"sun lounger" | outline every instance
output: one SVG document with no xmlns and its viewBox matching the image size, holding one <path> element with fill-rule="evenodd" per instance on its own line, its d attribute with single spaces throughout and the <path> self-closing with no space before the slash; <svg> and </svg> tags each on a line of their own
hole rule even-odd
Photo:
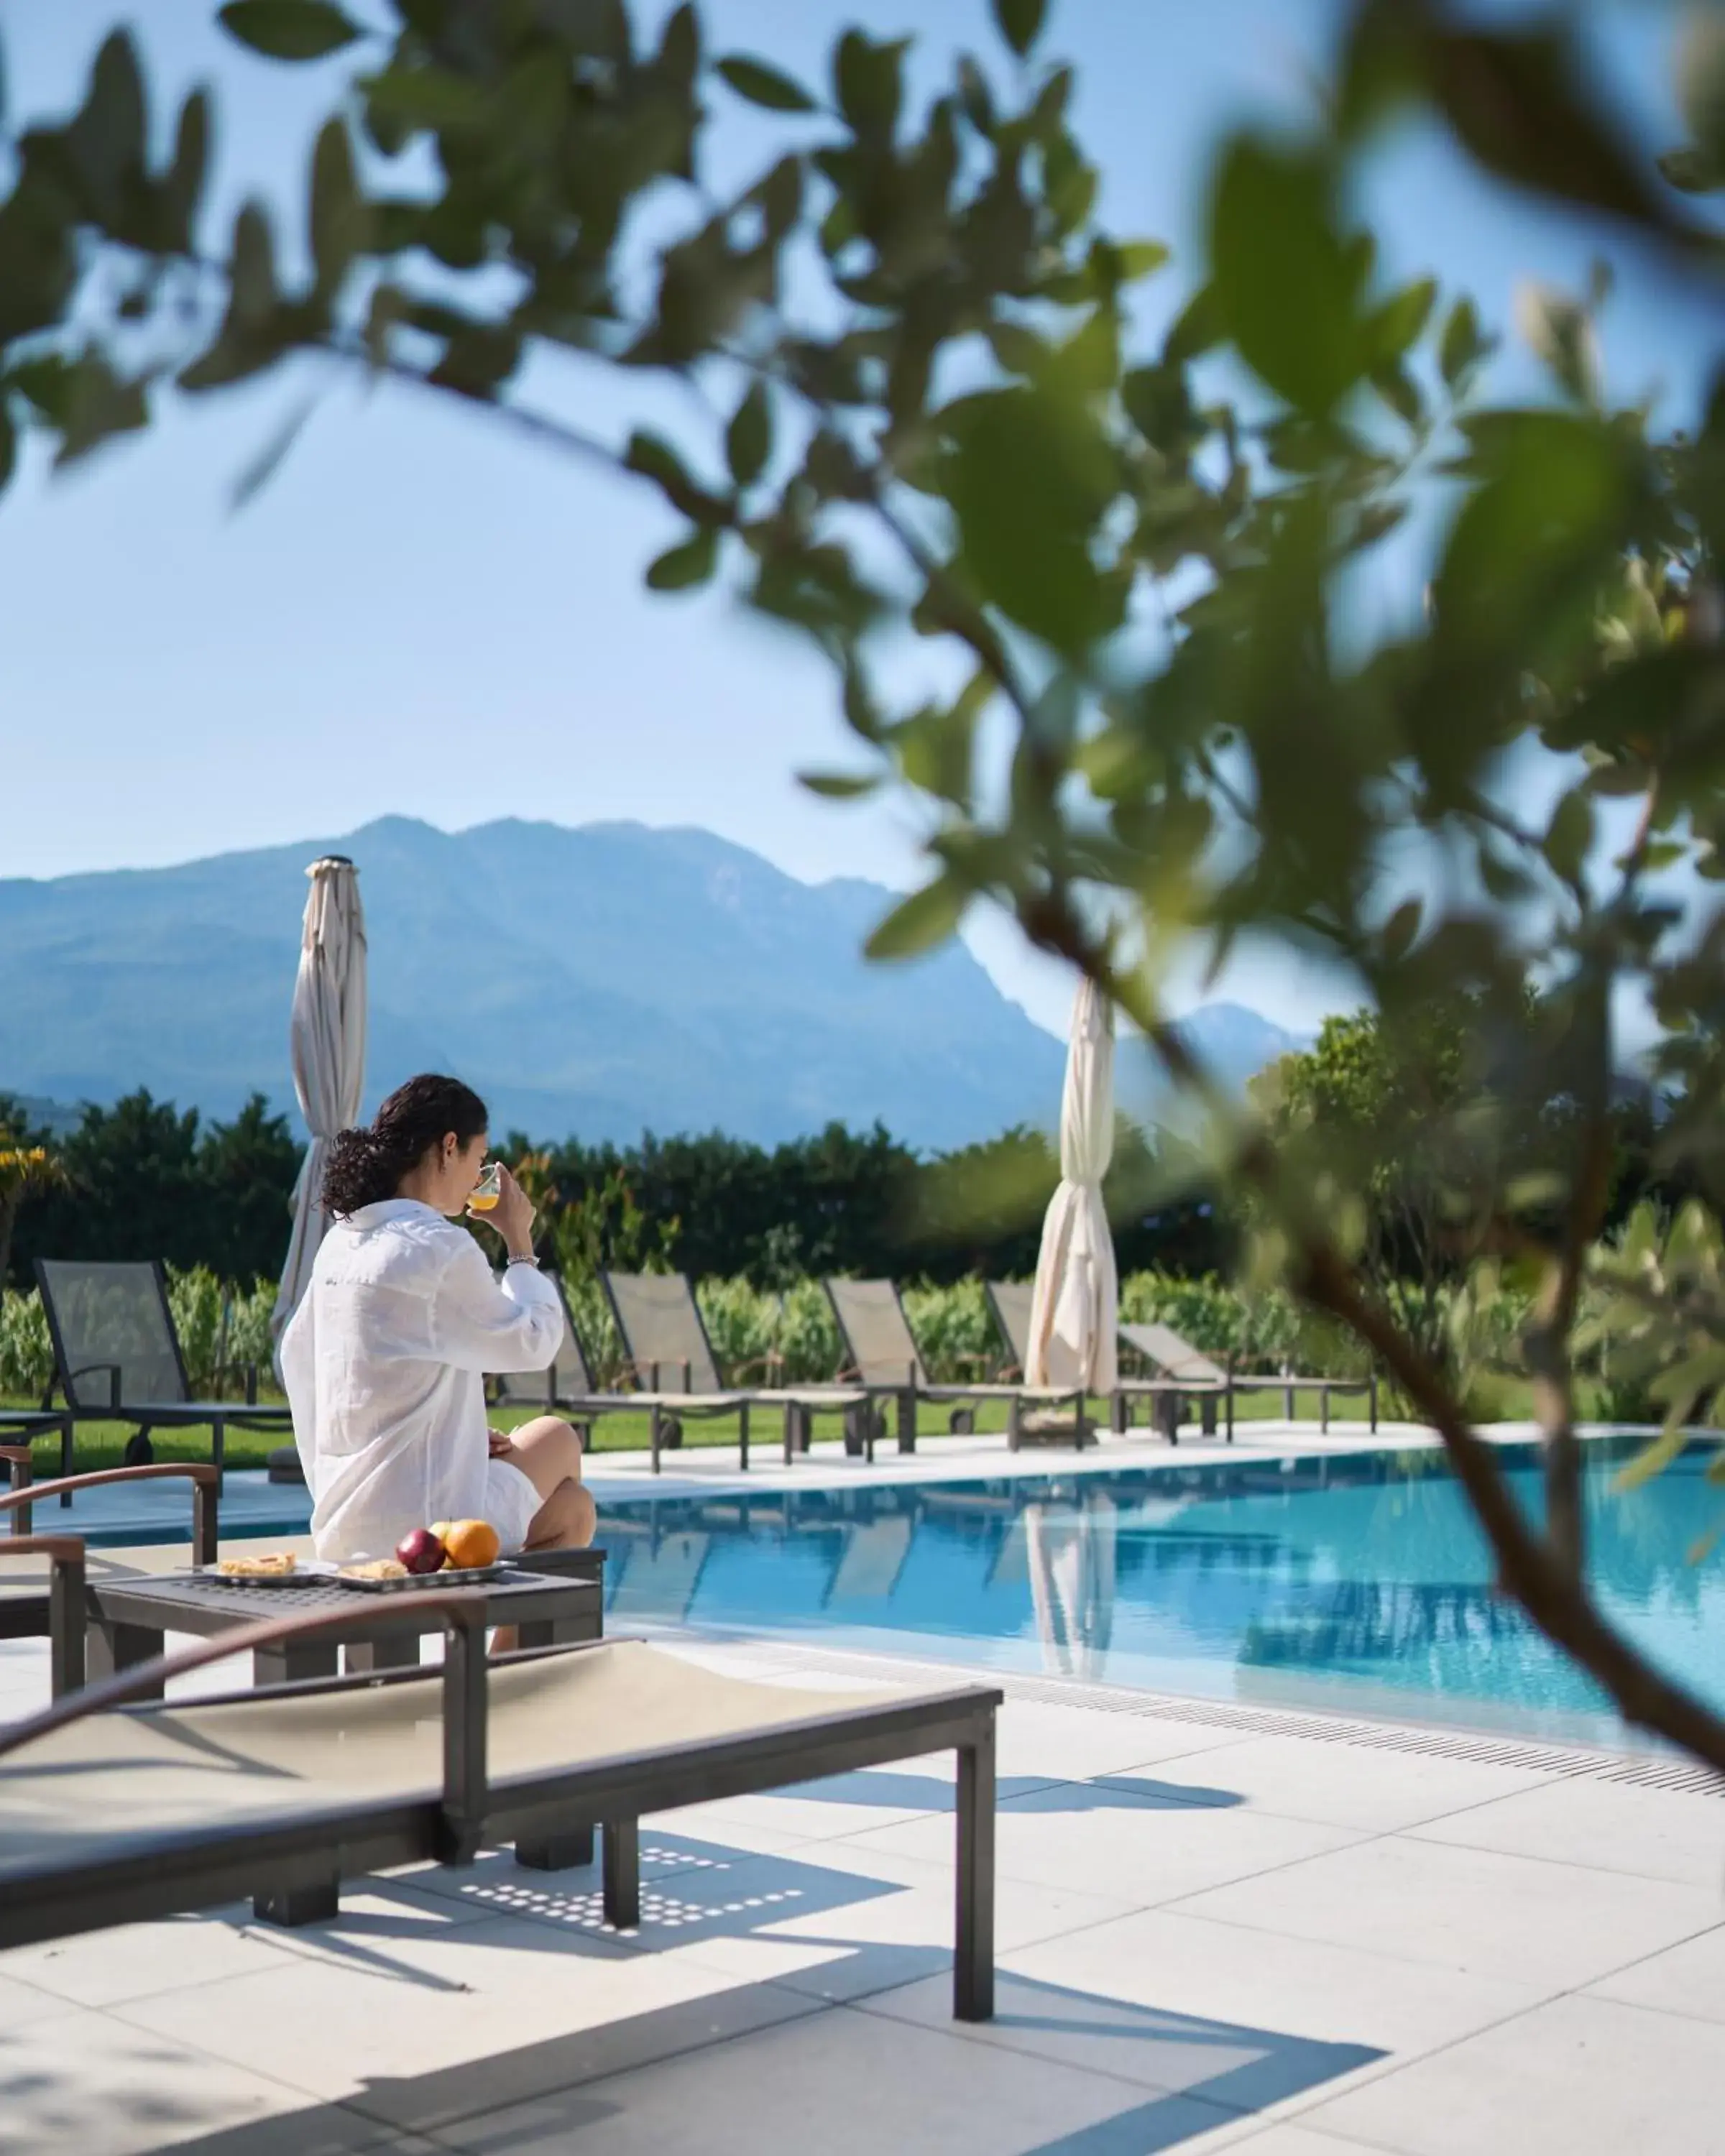
<svg viewBox="0 0 1725 2156">
<path fill-rule="evenodd" d="M 1001 1695 L 987 1688 L 834 1694 L 764 1685 L 704 1671 L 639 1641 L 613 1641 L 485 1661 L 481 1595 L 433 1592 L 447 1636 L 443 1669 L 318 1681 L 175 1705 L 128 1706 L 177 1675 L 354 1622 L 351 1613 L 268 1621 L 114 1678 L 0 1734 L 0 1949 L 251 1899 L 260 1916 L 297 1921 L 335 1912 L 341 1879 L 431 1860 L 465 1864 L 481 1848 L 509 1843 L 535 1868 L 551 1868 L 596 1823 L 603 1828 L 603 1901 L 608 1922 L 625 1931 L 639 1924 L 639 1821 L 644 1815 L 952 1749 L 957 1753 L 955 2015 L 982 2020 L 992 2015 L 995 1715 Z"/>
<path fill-rule="evenodd" d="M 121 1420 L 136 1425 L 127 1449 L 127 1465 L 141 1464 L 152 1429 L 211 1426 L 213 1463 L 221 1469 L 228 1426 L 274 1432 L 291 1431 L 290 1410 L 257 1404 L 257 1367 L 234 1365 L 248 1396 L 243 1403 L 194 1400 L 170 1306 L 164 1270 L 155 1262 L 92 1262 L 38 1259 L 36 1271 L 54 1354 L 55 1374 L 43 1409 L 49 1410 L 56 1388 L 64 1400 L 61 1467 L 63 1479 L 72 1475 L 74 1425 L 80 1422 Z"/>
<path fill-rule="evenodd" d="M 539 1370 L 494 1373 L 497 1404 L 511 1406 L 536 1406 L 548 1412 L 566 1414 L 577 1422 L 588 1422 L 606 1413 L 639 1413 L 646 1403 L 639 1392 L 608 1390 L 594 1380 L 590 1362 L 562 1279 L 551 1274 L 563 1309 L 563 1336 L 552 1363 Z"/>
<path fill-rule="evenodd" d="M 1029 1283 L 991 1281 L 984 1281 L 985 1298 L 1008 1354 L 1008 1362 L 999 1374 L 1004 1378 L 1022 1378 L 1027 1359 L 1034 1290 Z"/>
<path fill-rule="evenodd" d="M 1147 1394 L 1154 1403 L 1159 1426 L 1176 1443 L 1183 1404 L 1188 1391 L 1201 1393 L 1204 1430 L 1214 1430 L 1217 1398 L 1227 1398 L 1228 1372 L 1185 1343 L 1164 1326 L 1123 1323 L 1117 1327 L 1120 1341 L 1152 1363 L 1158 1374 L 1146 1381 L 1122 1377 L 1110 1397 L 1111 1427 L 1118 1433 L 1129 1426 L 1131 1399 Z M 986 1281 L 985 1296 L 1014 1368 L 1022 1373 L 1028 1354 L 1034 1287 L 1028 1282 Z"/>
<path fill-rule="evenodd" d="M 1069 1389 L 1028 1388 L 1020 1383 L 988 1383 L 939 1384 L 931 1382 L 908 1322 L 896 1283 L 889 1280 L 864 1281 L 833 1277 L 824 1282 L 848 1361 L 843 1377 L 855 1379 L 873 1394 L 891 1396 L 896 1401 L 899 1450 L 914 1451 L 917 1401 L 965 1403 L 1002 1400 L 1007 1404 L 1009 1447 L 1015 1450 L 1026 1442 L 1048 1441 L 1085 1444 L 1094 1440 L 1084 1414 L 1085 1396 Z M 1071 1409 L 1070 1419 L 1047 1410 Z"/>
<path fill-rule="evenodd" d="M 681 1275 L 629 1275 L 608 1271 L 602 1276 L 624 1349 L 644 1392 L 638 1404 L 652 1404 L 653 1469 L 658 1472 L 665 1424 L 688 1415 L 738 1415 L 741 1465 L 747 1471 L 749 1450 L 748 1410 L 756 1405 L 778 1409 L 782 1412 L 783 1460 L 788 1466 L 798 1449 L 807 1450 L 812 1415 L 818 1411 L 839 1412 L 847 1417 L 847 1449 L 872 1457 L 872 1434 L 863 1427 L 868 1404 L 866 1389 L 846 1384 L 788 1387 L 767 1384 L 726 1389 L 691 1286 Z"/>
<path fill-rule="evenodd" d="M 1221 1386 L 1228 1382 L 1229 1371 L 1160 1322 L 1122 1323 L 1118 1328 L 1120 1337 L 1153 1367 L 1159 1376 L 1202 1385 Z"/>
<path fill-rule="evenodd" d="M 1158 1322 L 1122 1322 L 1117 1329 L 1122 1343 L 1148 1365 L 1153 1373 L 1148 1380 L 1122 1375 L 1113 1401 L 1112 1425 L 1117 1432 L 1130 1427 L 1133 1400 L 1142 1396 L 1151 1399 L 1153 1417 L 1171 1444 L 1176 1444 L 1188 1398 L 1196 1399 L 1204 1435 L 1215 1434 L 1219 1401 L 1225 1409 L 1226 1435 L 1233 1440 L 1234 1383 L 1231 1370 L 1194 1348 L 1166 1325 Z"/>
<path fill-rule="evenodd" d="M 1119 1327 L 1121 1339 L 1149 1363 L 1157 1374 L 1149 1382 L 1124 1379 L 1117 1399 L 1116 1429 L 1127 1428 L 1132 1397 L 1147 1393 L 1168 1402 L 1164 1423 L 1171 1439 L 1177 1434 L 1182 1397 L 1190 1395 L 1200 1400 L 1205 1434 L 1214 1433 L 1218 1397 L 1224 1403 L 1227 1439 L 1233 1441 L 1235 1396 L 1245 1392 L 1280 1391 L 1284 1394 L 1286 1418 L 1291 1423 L 1295 1419 L 1297 1393 L 1318 1393 L 1320 1431 L 1328 1430 L 1332 1395 L 1336 1394 L 1366 1395 L 1370 1430 L 1377 1430 L 1378 1389 L 1375 1368 L 1363 1379 L 1295 1373 L 1242 1373 L 1217 1363 L 1161 1323 L 1127 1323 Z"/>
</svg>

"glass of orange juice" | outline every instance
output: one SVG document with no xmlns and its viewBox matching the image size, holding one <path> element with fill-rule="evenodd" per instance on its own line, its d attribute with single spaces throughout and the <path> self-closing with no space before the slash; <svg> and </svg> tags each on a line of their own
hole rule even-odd
<svg viewBox="0 0 1725 2156">
<path fill-rule="evenodd" d="M 486 1164 L 467 1202 L 469 1210 L 477 1214 L 486 1214 L 495 1209 L 501 1200 L 501 1164 L 494 1161 Z"/>
</svg>

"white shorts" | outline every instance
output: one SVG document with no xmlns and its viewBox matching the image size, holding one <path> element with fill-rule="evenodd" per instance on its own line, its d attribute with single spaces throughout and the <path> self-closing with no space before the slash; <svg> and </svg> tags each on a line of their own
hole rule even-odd
<svg viewBox="0 0 1725 2156">
<path fill-rule="evenodd" d="M 491 1457 L 486 1461 L 486 1491 L 484 1517 L 497 1530 L 504 1552 L 517 1553 L 524 1547 L 531 1524 L 542 1502 L 532 1481 L 524 1471 L 508 1460 Z"/>
</svg>

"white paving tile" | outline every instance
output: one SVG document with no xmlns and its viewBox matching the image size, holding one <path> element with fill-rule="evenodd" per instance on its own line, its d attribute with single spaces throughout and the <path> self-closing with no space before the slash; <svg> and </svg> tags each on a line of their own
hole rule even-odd
<svg viewBox="0 0 1725 2156">
<path fill-rule="evenodd" d="M 1388 2063 L 1422 2055 L 1530 2007 L 1545 1994 L 1534 1986 L 1315 1940 L 1296 1938 L 1170 1911 L 1137 1912 L 1028 1947 L 1003 1949 L 1002 1963 L 1014 1972 L 1076 1990 L 1317 2042 L 1364 2047 Z"/>
<path fill-rule="evenodd" d="M 1183 2145 L 1227 2116 L 1190 2098 L 1161 2092 L 839 2006 L 734 2042 L 459 2123 L 439 2134 L 452 2148 L 484 2156 L 560 2156 L 588 2144 L 610 2156 L 776 2156 L 819 2148 L 824 2156 L 880 2156 L 880 2152 L 941 2151 L 941 2156 L 1049 2156 L 1058 2151 L 1140 2156 Z"/>
<path fill-rule="evenodd" d="M 1579 1778 L 1558 1780 L 1419 1827 L 1420 1836 L 1456 1845 L 1543 1857 L 1615 1872 L 1691 1884 L 1712 1890 L 1725 1917 L 1725 1801 L 1712 1794 L 1643 1788 Z"/>
<path fill-rule="evenodd" d="M 1714 2029 L 1700 2023 L 1589 1996 L 1558 1999 L 1429 2059 L 1301 2113 L 1301 2123 L 1316 2129 L 1360 2138 L 1402 2156 L 1574 2156 L 1642 2149 L 1719 2156 L 1725 2151 L 1725 2051 Z"/>
<path fill-rule="evenodd" d="M 1681 1943 L 1607 1974 L 1589 1987 L 1589 1993 L 1660 2010 L 1725 2023 L 1725 1923 Z"/>
<path fill-rule="evenodd" d="M 765 1984 L 740 1983 L 674 1950 L 653 1954 L 528 1919 L 495 1917 L 393 1943 L 388 1966 L 345 1967 L 311 1960 L 221 1987 L 155 1997 L 118 2010 L 136 2027 L 199 2045 L 234 2064 L 404 2128 L 436 2133 L 450 2118 L 475 2115 L 545 2087 L 557 2087 L 814 2009 L 814 2001 Z"/>
<path fill-rule="evenodd" d="M 1377 1747 L 1347 1745 L 1317 1738 L 1274 1735 L 1240 1739 L 1204 1763 L 1208 1779 L 1234 1791 L 1253 1808 L 1276 1815 L 1373 1831 L 1390 1831 L 1539 1789 L 1548 1778 L 1526 1769 Z"/>
<path fill-rule="evenodd" d="M 34 2021 L 64 2014 L 67 2002 L 55 1994 L 0 1974 L 0 2029 L 16 2031 Z"/>
<path fill-rule="evenodd" d="M 911 1820 L 927 1813 L 951 1810 L 952 1786 L 931 1763 L 911 1762 L 900 1768 L 865 1770 L 800 1784 L 783 1790 L 732 1799 L 723 1808 L 723 1817 L 782 1840 L 811 1840 L 847 1835 L 871 1826 Z M 696 1807 L 653 1815 L 655 1825 L 684 1831 L 698 1831 L 702 1822 Z"/>
<path fill-rule="evenodd" d="M 131 2156 L 191 2144 L 199 2151 L 231 2150 L 233 2156 L 339 2156 L 377 2148 L 382 2131 L 377 2123 L 347 2109 L 315 2104 L 293 2088 L 214 2058 L 201 2047 L 129 2026 L 110 2014 L 74 2009 L 18 2030 L 0 2025 L 0 2156 Z"/>
<path fill-rule="evenodd" d="M 1228 1750 L 1254 1741 L 1240 1731 L 1156 1716 L 1069 1706 L 1008 1697 L 997 1715 L 997 1773 L 1004 1790 L 1015 1779 L 1069 1781 L 1132 1772 L 1162 1762 Z M 951 1784 L 956 1774 L 954 1754 L 949 1751 L 916 1762 L 916 1770 Z M 1211 1762 L 1198 1778 L 1212 1782 L 1222 1779 Z M 822 1681 L 831 1686 L 831 1673 L 823 1672 Z M 986 1671 L 968 1673 L 985 1680 Z"/>
<path fill-rule="evenodd" d="M 1009 1697 L 999 1717 L 998 1769 L 1001 1774 L 1047 1774 L 1065 1780 L 1124 1772 L 1154 1762 L 1230 1749 L 1242 1742 L 1241 1732 L 1170 1718 L 1106 1712 Z"/>
<path fill-rule="evenodd" d="M 520 1866 L 509 1849 L 489 1853 L 466 1866 L 427 1866 L 408 1876 L 416 1893 L 429 1904 L 441 1904 L 470 1919 L 500 1914 L 528 1914 L 549 1919 L 566 1927 L 603 1933 L 601 1874 L 598 1861 L 551 1873 Z M 663 1814 L 642 1823 L 639 1851 L 644 1896 L 649 1902 L 674 1877 L 685 1880 L 677 1894 L 698 1880 L 711 1886 L 737 1866 L 765 1855 L 791 1859 L 814 1845 L 725 1818 L 725 1807 L 716 1804 L 691 1809 L 691 1814 Z M 722 1840 L 707 1833 L 678 1830 L 672 1825 L 698 1811 L 703 1822 L 722 1828 Z"/>
<path fill-rule="evenodd" d="M 1674 1943 L 1713 1921 L 1715 1902 L 1697 1889 L 1547 1861 L 1399 1837 L 1387 1837 L 1193 1896 L 1180 1911 L 1258 1929 L 1365 1948 L 1546 1989 L 1586 1984 L 1625 1963 Z"/>
<path fill-rule="evenodd" d="M 0 1974 L 69 2004 L 102 2008 L 165 1991 L 230 1981 L 284 1965 L 281 1953 L 265 1934 L 242 1930 L 243 1913 L 234 1910 L 214 1917 L 189 1917 L 131 1926 L 11 1950 L 0 1956 Z"/>
<path fill-rule="evenodd" d="M 950 2005 L 954 1919 L 954 1874 L 952 1862 L 932 1863 L 834 1841 L 809 1849 L 798 1864 L 770 1858 L 741 1865 L 716 1884 L 714 1917 L 686 1931 L 686 1950 L 691 1957 L 742 1977 L 769 1979 L 823 1999 L 851 1999 L 907 1984 L 933 1972 L 936 1987 Z M 1119 1903 L 1068 1890 L 1001 1880 L 994 1913 L 1000 1952 L 1066 1933 L 1122 1913 Z M 684 1874 L 672 1882 L 698 1903 L 707 1883 Z M 663 1939 L 648 1914 L 640 1940 L 649 1948 Z M 775 1903 L 769 1897 L 790 1887 L 799 1898 Z"/>
<path fill-rule="evenodd" d="M 1137 1787 L 1137 1778 L 1110 1778 L 1106 1783 L 1061 1784 L 1004 1804 L 997 1815 L 997 1862 L 1003 1876 L 1143 1905 L 1192 1893 L 1227 1881 L 1241 1880 L 1343 1846 L 1355 1837 L 1347 1830 L 1263 1815 L 1228 1800 L 1231 1793 L 1195 1778 L 1182 1784 L 1189 1798 L 1201 1788 L 1223 1801 L 1176 1801 Z M 945 1818 L 922 1818 L 852 1835 L 855 1845 L 938 1861 L 951 1849 L 952 1822 Z"/>
<path fill-rule="evenodd" d="M 865 2010 L 932 2030 L 948 2030 L 969 2041 L 1195 2097 L 1224 2109 L 1250 2112 L 1320 2089 L 1376 2061 L 1380 2055 L 1368 2046 L 1290 2035 L 1280 2029 L 1220 2021 L 1173 2007 L 1145 2005 L 1006 1970 L 998 1975 L 995 2018 L 987 2024 L 956 2027 L 950 2020 L 950 1986 L 930 1979 L 864 2001 Z"/>
<path fill-rule="evenodd" d="M 1344 2139 L 1288 2120 L 1266 2125 L 1253 2121 L 1233 2123 L 1183 2146 L 1179 2156 L 1219 2156 L 1219 2150 L 1239 2151 L 1240 2156 L 1360 2156 L 1361 2148 L 1370 2146 L 1352 2137 Z"/>
</svg>

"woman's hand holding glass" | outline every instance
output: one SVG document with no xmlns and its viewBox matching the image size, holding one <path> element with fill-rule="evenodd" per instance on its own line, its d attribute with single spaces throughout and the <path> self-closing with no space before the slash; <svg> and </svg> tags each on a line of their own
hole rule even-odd
<svg viewBox="0 0 1725 2156">
<path fill-rule="evenodd" d="M 498 1193 L 495 1204 L 488 1209 L 474 1210 L 470 1201 L 470 1216 L 499 1231 L 511 1257 L 531 1256 L 535 1208 L 506 1167 L 495 1163 Z"/>
</svg>

